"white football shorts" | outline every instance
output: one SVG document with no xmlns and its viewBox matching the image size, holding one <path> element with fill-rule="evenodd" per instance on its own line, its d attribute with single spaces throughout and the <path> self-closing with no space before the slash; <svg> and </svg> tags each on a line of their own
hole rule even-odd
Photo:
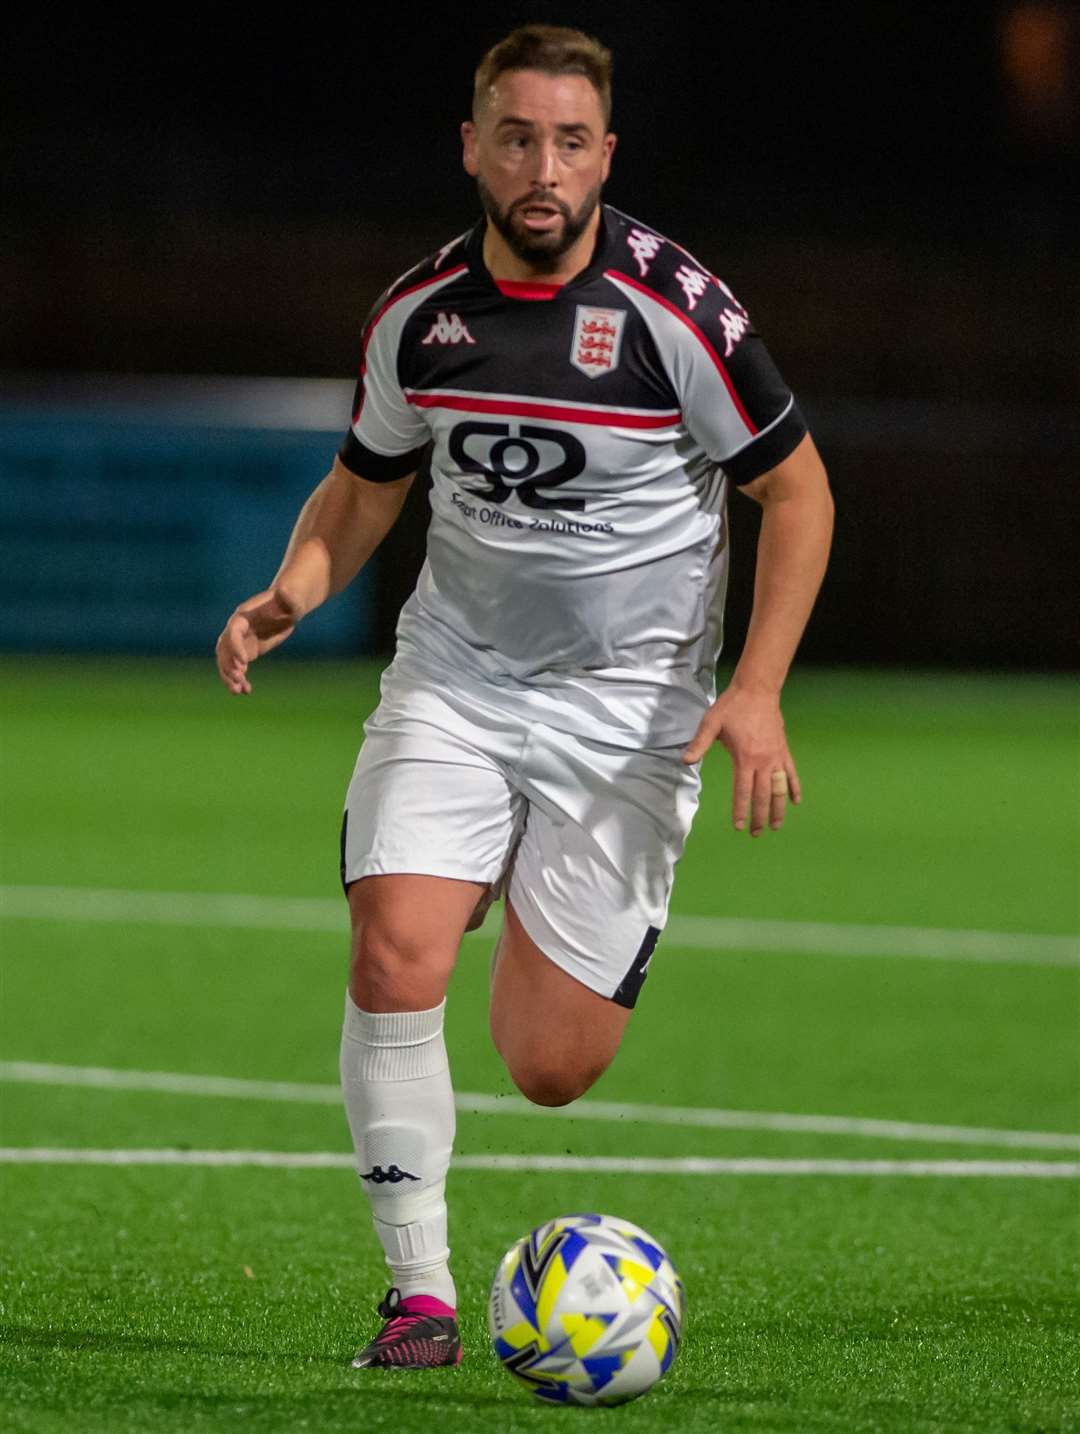
<svg viewBox="0 0 1080 1434">
<path fill-rule="evenodd" d="M 389 670 L 384 674 L 382 702 L 369 719 L 347 796 L 341 843 L 341 876 L 344 886 L 367 875 L 412 873 L 494 884 L 509 872 L 508 897 L 530 937 L 549 959 L 591 989 L 623 1005 L 633 1007 L 666 916 L 674 872 L 698 805 L 700 775 L 679 761 L 681 748 L 634 750 L 581 738 L 498 709 L 496 692 L 441 688 Z"/>
</svg>

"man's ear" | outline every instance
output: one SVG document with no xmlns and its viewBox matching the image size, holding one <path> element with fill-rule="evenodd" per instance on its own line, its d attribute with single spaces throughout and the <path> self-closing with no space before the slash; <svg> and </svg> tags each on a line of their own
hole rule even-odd
<svg viewBox="0 0 1080 1434">
<path fill-rule="evenodd" d="M 475 124 L 470 120 L 462 123 L 460 131 L 463 145 L 463 165 L 466 173 L 475 178 L 478 172 L 477 151 L 477 134 Z"/>
</svg>

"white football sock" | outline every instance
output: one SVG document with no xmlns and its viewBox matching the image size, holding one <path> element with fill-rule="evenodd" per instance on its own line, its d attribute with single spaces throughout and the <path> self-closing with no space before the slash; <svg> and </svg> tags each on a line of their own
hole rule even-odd
<svg viewBox="0 0 1080 1434">
<path fill-rule="evenodd" d="M 455 1108 L 443 1030 L 444 1002 L 432 1010 L 397 1013 L 369 1013 L 358 1008 L 347 992 L 341 1048 L 340 1067 L 345 1106 L 357 1158 L 359 1179 L 371 1202 L 375 1228 L 401 1296 L 428 1294 L 456 1308 L 456 1291 L 448 1265 L 446 1179 L 455 1132 Z"/>
</svg>

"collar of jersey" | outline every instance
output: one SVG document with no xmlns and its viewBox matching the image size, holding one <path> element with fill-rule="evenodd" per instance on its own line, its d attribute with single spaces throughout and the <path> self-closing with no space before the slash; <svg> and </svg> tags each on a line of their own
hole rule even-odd
<svg viewBox="0 0 1080 1434">
<path fill-rule="evenodd" d="M 602 275 L 608 264 L 608 252 L 612 245 L 612 224 L 606 205 L 601 205 L 600 221 L 594 253 L 590 263 L 567 283 L 557 287 L 557 293 L 544 295 L 544 299 L 557 302 L 563 292 L 574 290 Z M 466 246 L 467 262 L 474 277 L 487 288 L 495 291 L 501 299 L 512 303 L 535 301 L 537 297 L 523 292 L 519 295 L 507 294 L 492 276 L 483 260 L 483 242 L 487 220 L 481 218 L 470 233 Z M 548 288 L 542 279 L 534 281 L 522 281 L 522 287 Z"/>
</svg>

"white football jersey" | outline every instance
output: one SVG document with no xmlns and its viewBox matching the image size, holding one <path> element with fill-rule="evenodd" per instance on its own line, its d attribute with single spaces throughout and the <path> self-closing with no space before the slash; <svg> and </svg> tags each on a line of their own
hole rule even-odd
<svg viewBox="0 0 1080 1434">
<path fill-rule="evenodd" d="M 617 745 L 663 747 L 688 741 L 713 695 L 727 573 L 726 497 L 728 481 L 746 483 L 788 457 L 807 431 L 801 416 L 743 308 L 728 289 L 676 244 L 605 205 L 594 260 L 567 285 L 495 281 L 482 262 L 483 221 L 398 280 L 377 303 L 365 330 L 355 413 L 339 455 L 347 468 L 369 481 L 391 481 L 419 468 L 429 444 L 432 485 L 427 561 L 399 622 L 395 669 L 468 691 L 498 711 L 509 705 L 552 727 Z"/>
</svg>

